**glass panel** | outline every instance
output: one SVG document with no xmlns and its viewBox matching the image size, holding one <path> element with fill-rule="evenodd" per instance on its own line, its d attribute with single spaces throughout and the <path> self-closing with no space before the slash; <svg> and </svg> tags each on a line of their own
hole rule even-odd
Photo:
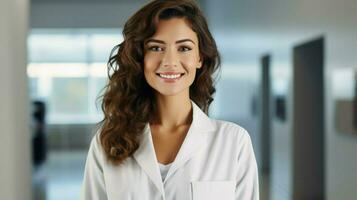
<svg viewBox="0 0 357 200">
<path fill-rule="evenodd" d="M 71 123 L 95 123 L 102 119 L 101 102 L 97 97 L 101 95 L 102 90 L 107 81 L 107 62 L 112 49 L 123 40 L 120 29 L 33 29 L 28 39 L 29 63 L 27 73 L 29 77 L 31 98 L 43 100 L 48 103 L 48 123 L 62 124 Z"/>
<path fill-rule="evenodd" d="M 118 45 L 123 39 L 121 35 L 122 34 L 112 35 L 95 34 L 90 37 L 90 41 L 91 57 L 90 56 L 91 62 L 107 62 L 112 49 L 117 45 Z"/>
<path fill-rule="evenodd" d="M 73 34 L 46 34 L 37 34 L 29 36 L 29 61 L 32 62 L 86 62 L 87 58 L 87 48 L 86 39 L 87 39 L 85 35 Z"/>
<path fill-rule="evenodd" d="M 95 104 L 97 109 L 96 108 L 96 113 L 98 114 L 102 114 L 101 106 L 102 100 L 101 95 L 105 94 L 104 93 L 104 88 L 107 83 L 107 79 L 105 78 L 96 78 L 95 82 L 96 82 L 95 92 L 96 96 Z"/>
<path fill-rule="evenodd" d="M 49 103 L 50 113 L 49 111 L 50 118 L 55 118 L 55 116 L 71 115 L 75 116 L 88 114 L 88 82 L 87 78 L 59 78 L 55 77 L 57 78 L 53 78 L 52 85 L 52 91 L 49 98 Z"/>
<path fill-rule="evenodd" d="M 38 78 L 30 78 L 28 79 L 29 81 L 29 89 L 30 99 L 33 100 L 37 98 L 38 96 L 38 89 L 37 91 L 38 85 Z"/>
</svg>

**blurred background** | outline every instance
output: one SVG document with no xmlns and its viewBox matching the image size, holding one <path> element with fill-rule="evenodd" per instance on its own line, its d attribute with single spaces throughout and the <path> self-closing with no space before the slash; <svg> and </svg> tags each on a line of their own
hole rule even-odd
<svg viewBox="0 0 357 200">
<path fill-rule="evenodd" d="M 199 0 L 198 2 L 206 15 L 211 30 L 220 50 L 223 62 L 221 75 L 217 82 L 215 98 L 210 111 L 211 117 L 235 122 L 247 129 L 252 139 L 260 173 L 260 194 L 262 200 L 303 200 L 308 199 L 357 200 L 357 41 L 355 37 L 357 33 L 357 1 L 351 0 L 332 1 L 328 0 L 264 0 Z M 111 49 L 122 41 L 121 30 L 126 20 L 147 1 L 143 0 L 0 0 L 0 7 L 0 109 L 0 156 L 0 200 L 70 200 L 78 199 L 82 180 L 85 160 L 90 140 L 94 133 L 96 124 L 102 117 L 100 102 L 96 101 L 107 80 L 106 64 Z"/>
</svg>

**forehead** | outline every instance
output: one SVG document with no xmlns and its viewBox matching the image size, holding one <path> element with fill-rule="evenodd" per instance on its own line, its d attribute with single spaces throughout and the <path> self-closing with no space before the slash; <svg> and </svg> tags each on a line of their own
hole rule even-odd
<svg viewBox="0 0 357 200">
<path fill-rule="evenodd" d="M 198 40 L 197 35 L 191 28 L 186 20 L 181 18 L 170 18 L 172 19 L 164 20 L 160 20 L 157 25 L 157 29 L 155 33 L 150 39 L 158 39 L 166 41 L 174 41 L 182 39 L 189 39 L 193 40 L 196 44 Z"/>
</svg>

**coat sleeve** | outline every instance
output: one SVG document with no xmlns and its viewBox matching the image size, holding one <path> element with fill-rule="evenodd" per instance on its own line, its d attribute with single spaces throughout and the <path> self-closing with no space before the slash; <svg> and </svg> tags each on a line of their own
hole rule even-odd
<svg viewBox="0 0 357 200">
<path fill-rule="evenodd" d="M 250 137 L 247 131 L 241 128 L 241 135 L 238 143 L 239 147 L 238 158 L 238 171 L 236 179 L 236 185 L 235 200 L 259 200 L 259 189 L 258 174 L 258 170 L 256 160 L 254 153 L 253 148 Z"/>
<path fill-rule="evenodd" d="M 103 172 L 104 155 L 99 140 L 99 131 L 92 139 L 89 149 L 86 161 L 83 181 L 81 189 L 80 200 L 105 200 L 107 199 L 105 183 Z"/>
</svg>

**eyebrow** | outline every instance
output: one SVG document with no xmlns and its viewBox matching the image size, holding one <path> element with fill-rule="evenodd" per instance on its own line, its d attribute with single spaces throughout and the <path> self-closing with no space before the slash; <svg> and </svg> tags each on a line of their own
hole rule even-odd
<svg viewBox="0 0 357 200">
<path fill-rule="evenodd" d="M 161 40 L 153 39 L 149 39 L 144 43 L 146 44 L 150 42 L 154 42 L 158 43 L 165 44 L 165 42 Z M 193 42 L 191 43 L 196 44 L 190 39 L 181 39 L 183 40 L 178 40 L 175 42 L 176 44 L 186 42 Z"/>
</svg>

